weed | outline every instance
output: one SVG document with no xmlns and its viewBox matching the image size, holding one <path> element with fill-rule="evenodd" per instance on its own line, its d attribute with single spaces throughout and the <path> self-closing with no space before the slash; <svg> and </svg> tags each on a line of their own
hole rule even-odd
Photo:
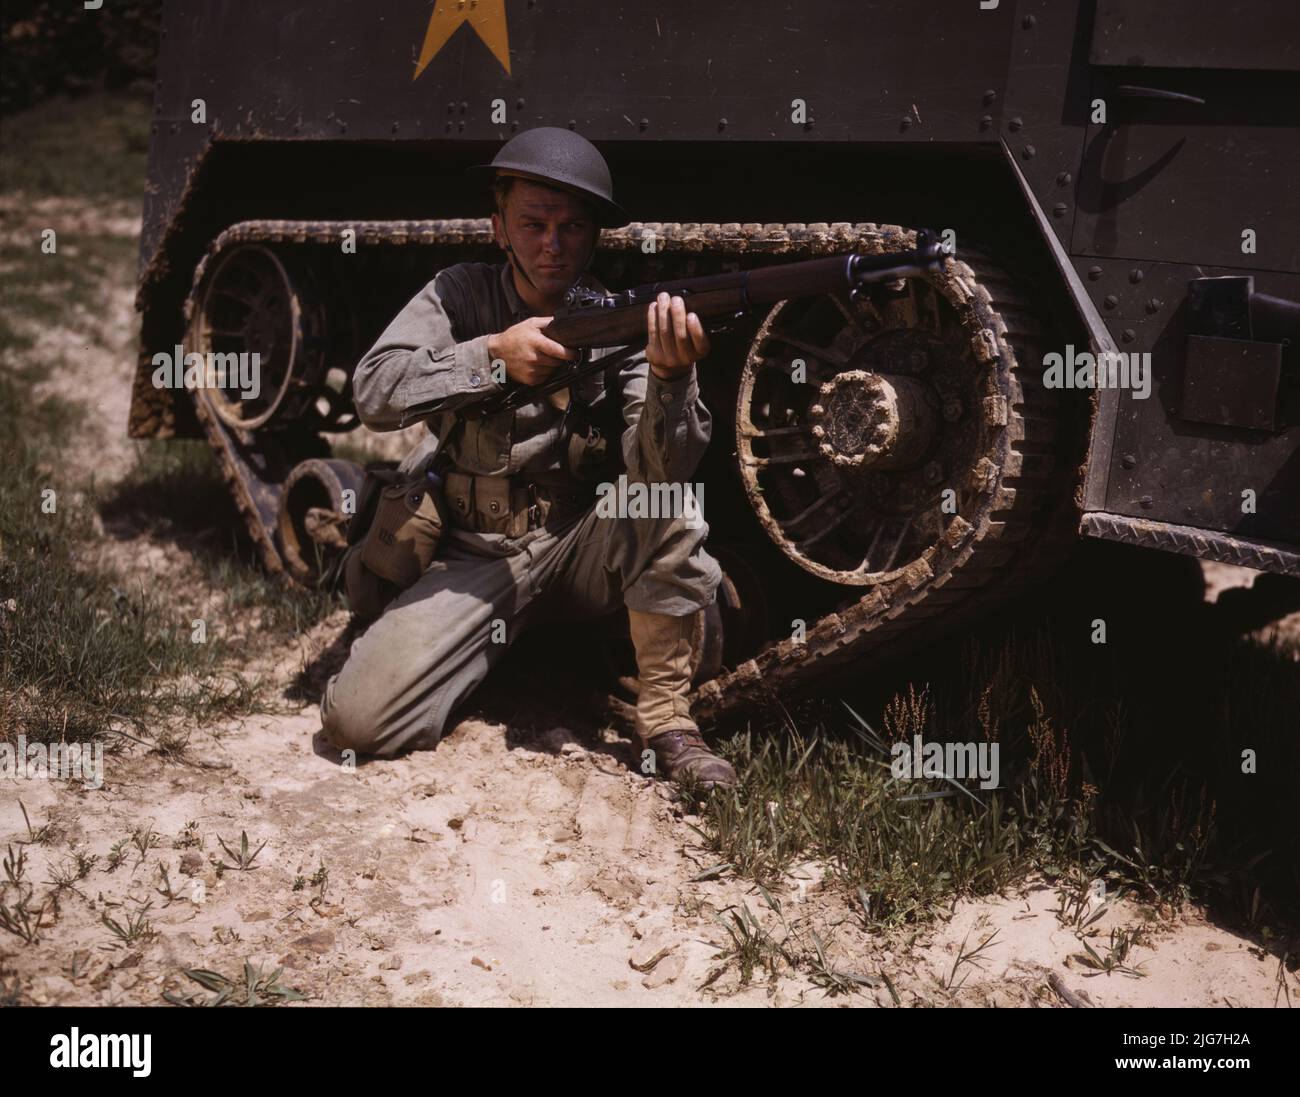
<svg viewBox="0 0 1300 1097">
<path fill-rule="evenodd" d="M 963 974 L 960 982 L 955 981 L 959 969 L 965 964 L 969 964 L 974 967 L 982 967 L 979 958 L 982 953 L 991 946 L 998 932 L 996 930 L 975 947 L 968 951 L 966 947 L 969 937 L 968 933 L 959 949 L 952 968 L 948 974 L 946 981 L 940 981 L 939 985 L 950 993 L 954 993 L 964 985 L 969 972 Z"/>
<path fill-rule="evenodd" d="M 27 810 L 20 799 L 18 802 L 28 831 L 28 842 L 37 845 L 43 844 L 51 838 L 51 824 L 46 824 L 36 828 L 32 826 Z"/>
<path fill-rule="evenodd" d="M 142 864 L 146 858 L 150 850 L 160 845 L 162 841 L 161 837 L 153 828 L 152 823 L 148 823 L 134 830 L 130 839 L 140 855 L 136 865 Z"/>
<path fill-rule="evenodd" d="M 245 961 L 242 979 L 229 977 L 208 969 L 186 969 L 182 974 L 206 990 L 213 992 L 213 997 L 205 1000 L 199 995 L 182 995 L 169 991 L 163 993 L 164 999 L 173 1004 L 183 1006 L 272 1006 L 291 1001 L 305 1001 L 308 997 L 294 988 L 284 986 L 278 981 L 284 968 L 278 968 L 267 976 L 261 967 L 254 969 L 249 961 Z"/>
<path fill-rule="evenodd" d="M 101 921 L 116 936 L 125 948 L 138 942 L 146 942 L 157 936 L 157 932 L 149 921 L 146 916 L 153 903 L 149 902 L 138 908 L 133 914 L 128 913 L 124 916 L 124 920 L 120 922 L 105 913 L 101 915 Z"/>
<path fill-rule="evenodd" d="M 1094 969 L 1095 974 L 1110 974 L 1116 971 L 1134 978 L 1144 978 L 1146 973 L 1128 964 L 1127 959 L 1134 946 L 1146 944 L 1140 927 L 1129 929 L 1122 927 L 1116 927 L 1111 930 L 1107 950 L 1104 956 L 1098 954 L 1086 940 L 1082 940 L 1085 954 L 1076 954 L 1075 958 L 1088 967 Z"/>
<path fill-rule="evenodd" d="M 250 852 L 250 845 L 246 831 L 241 831 L 238 851 L 232 849 L 222 837 L 218 836 L 218 840 L 222 848 L 235 864 L 228 866 L 243 871 L 250 871 L 253 867 L 253 863 L 257 855 L 266 844 L 266 839 Z"/>
</svg>

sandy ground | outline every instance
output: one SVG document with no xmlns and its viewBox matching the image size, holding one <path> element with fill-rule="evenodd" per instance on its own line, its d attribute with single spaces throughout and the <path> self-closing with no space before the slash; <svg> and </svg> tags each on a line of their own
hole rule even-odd
<svg viewBox="0 0 1300 1097">
<path fill-rule="evenodd" d="M 803 975 L 741 988 L 734 965 L 707 987 L 726 936 L 714 919 L 729 906 L 747 904 L 776 939 L 817 929 L 840 971 L 888 975 L 903 1005 L 1063 1005 L 1051 977 L 1092 1006 L 1272 1005 L 1278 996 L 1278 960 L 1193 911 L 1172 921 L 1122 901 L 1091 926 L 1090 942 L 1102 955 L 1112 926 L 1145 927 L 1144 942 L 1127 959 L 1135 974 L 1098 974 L 1085 965 L 1083 943 L 1058 918 L 1061 901 L 1054 889 L 1034 884 L 1008 897 L 959 904 L 920 934 L 865 935 L 815 863 L 798 867 L 775 893 L 786 924 L 743 881 L 694 880 L 712 861 L 663 787 L 629 771 L 627 744 L 613 733 L 554 726 L 528 733 L 474 718 L 463 721 L 435 751 L 351 766 L 323 741 L 314 708 L 193 733 L 184 763 L 133 747 L 107 759 L 105 785 L 93 792 L 74 782 L 30 781 L 0 794 L 0 843 L 17 847 L 29 836 L 15 801 L 20 794 L 35 826 L 51 828 L 42 844 L 25 844 L 28 880 L 46 881 L 78 851 L 100 858 L 86 879 L 62 893 L 37 944 L 0 940 L 0 954 L 32 1003 L 158 1004 L 163 993 L 203 994 L 182 971 L 200 967 L 234 975 L 248 959 L 318 1003 L 469 1005 L 893 1004 L 885 987 L 830 1000 Z M 155 938 L 124 946 L 101 919 L 122 920 L 145 905 Z M 127 843 L 125 861 L 109 871 L 111 847 L 148 826 L 160 842 Z M 232 867 L 242 833 L 258 853 L 247 871 Z M 953 967 L 960 953 L 993 937 L 977 960 Z M 162 895 L 164 866 L 174 900 Z"/>
<path fill-rule="evenodd" d="M 198 967 L 236 976 L 250 960 L 318 1004 L 525 1005 L 847 1004 L 891 1007 L 896 999 L 883 984 L 831 999 L 804 973 L 741 987 L 736 966 L 715 959 L 727 939 L 716 918 L 730 906 L 747 905 L 776 938 L 818 931 L 839 971 L 889 976 L 899 1004 L 1064 1006 L 1066 997 L 1097 1006 L 1286 1004 L 1277 959 L 1193 911 L 1169 922 L 1129 902 L 1116 903 L 1089 929 L 1099 952 L 1113 926 L 1145 927 L 1128 961 L 1140 974 L 1096 974 L 1079 960 L 1084 946 L 1061 921 L 1056 891 L 1035 883 L 1015 895 L 957 905 L 925 930 L 868 936 L 816 864 L 799 866 L 776 892 L 780 916 L 743 880 L 697 879 L 713 861 L 664 787 L 629 770 L 630 744 L 611 728 L 534 718 L 526 729 L 470 717 L 449 733 L 436 751 L 352 765 L 324 743 L 302 672 L 316 685 L 342 655 L 346 621 L 340 613 L 262 671 L 276 675 L 287 711 L 227 725 L 178 729 L 190 738 L 182 759 L 165 757 L 127 740 L 113 740 L 102 789 L 61 781 L 0 779 L 0 847 L 22 853 L 46 921 L 35 944 L 0 930 L 0 996 L 38 1004 L 164 1004 L 163 993 L 209 995 L 182 973 Z M 82 473 L 111 481 L 130 467 L 131 445 L 124 436 L 137 325 L 130 287 L 123 284 L 42 336 L 37 353 L 56 366 L 42 386 L 85 401 L 94 413 L 75 456 Z M 117 529 L 104 550 L 134 574 L 161 584 L 188 572 L 180 549 Z M 62 890 L 47 882 L 78 853 L 99 858 L 85 878 Z M 145 907 L 150 933 L 126 945 L 109 928 Z M 110 209 L 95 226 L 102 232 L 137 233 L 139 220 Z M 247 871 L 232 866 L 242 833 L 259 852 Z M 993 935 L 976 959 L 958 964 L 959 954 Z M 18 800 L 45 835 L 33 842 Z M 111 848 L 135 833 L 118 865 Z M 1243 579 L 1216 572 L 1225 585 Z"/>
</svg>

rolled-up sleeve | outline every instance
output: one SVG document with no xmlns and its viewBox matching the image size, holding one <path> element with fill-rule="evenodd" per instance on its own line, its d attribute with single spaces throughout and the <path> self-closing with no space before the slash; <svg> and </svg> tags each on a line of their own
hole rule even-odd
<svg viewBox="0 0 1300 1097">
<path fill-rule="evenodd" d="M 621 441 L 629 482 L 666 483 L 686 482 L 694 473 L 707 448 L 711 435 L 711 416 L 700 398 L 695 367 L 674 381 L 664 381 L 654 374 L 641 352 L 622 371 L 624 420 L 628 424 Z"/>
<path fill-rule="evenodd" d="M 440 410 L 450 410 L 499 392 L 503 386 L 493 381 L 487 334 L 457 341 L 457 317 L 465 306 L 464 289 L 443 271 L 407 304 L 358 363 L 353 376 L 353 393 L 358 415 L 369 429 L 388 432 L 410 424 L 402 418 L 411 407 L 438 400 Z"/>
</svg>

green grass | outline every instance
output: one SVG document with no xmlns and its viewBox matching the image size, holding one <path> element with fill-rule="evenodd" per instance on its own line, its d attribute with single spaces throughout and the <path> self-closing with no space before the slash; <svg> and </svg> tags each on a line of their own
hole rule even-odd
<svg viewBox="0 0 1300 1097">
<path fill-rule="evenodd" d="M 99 508 L 106 521 L 120 521 L 159 540 L 172 541 L 191 557 L 202 582 L 221 591 L 224 616 L 257 615 L 257 632 L 278 643 L 300 634 L 341 606 L 339 598 L 330 592 L 294 587 L 265 572 L 206 442 L 179 440 L 139 444 L 135 463 L 123 479 L 97 494 Z"/>
<path fill-rule="evenodd" d="M 32 197 L 75 197 L 112 202 L 125 201 L 141 207 L 151 114 L 150 97 L 126 92 L 118 92 L 74 97 L 57 96 L 33 108 L 0 118 L 0 192 L 21 192 Z"/>
<path fill-rule="evenodd" d="M 216 720 L 279 706 L 269 685 L 243 669 L 250 656 L 281 645 L 328 614 L 338 604 L 331 594 L 293 589 L 263 572 L 238 530 L 237 519 L 207 451 L 199 444 L 143 447 L 140 462 L 124 482 L 109 489 L 102 501 L 105 517 L 131 518 L 138 527 L 165 538 L 170 534 L 193 565 L 193 587 L 220 591 L 220 612 L 205 614 L 207 642 L 193 643 L 192 612 L 185 604 L 197 591 L 158 586 L 147 575 L 126 579 L 109 568 L 87 565 L 76 550 L 93 537 L 92 498 L 81 497 L 60 474 L 59 440 L 73 438 L 83 413 L 65 401 L 49 400 L 33 406 L 23 385 L 10 376 L 0 375 L 0 448 L 6 473 L 0 480 L 0 537 L 5 547 L 0 567 L 0 604 L 13 600 L 13 610 L 4 612 L 1 729 L 10 736 L 22 729 L 30 740 L 87 739 L 103 734 L 106 724 L 145 726 L 148 721 L 183 716 L 194 722 Z M 42 512 L 42 491 L 55 490 L 55 513 Z M 255 613 L 255 633 L 237 626 Z M 186 535 L 198 539 L 187 549 Z"/>
<path fill-rule="evenodd" d="M 127 583 L 111 571 L 79 563 L 75 549 L 86 542 L 93 524 L 89 506 L 60 473 L 57 439 L 73 436 L 82 412 L 64 401 L 49 399 L 35 406 L 12 376 L 0 374 L 0 451 L 6 474 L 0 478 L 0 536 L 4 549 L 0 567 L 0 603 L 5 605 L 2 642 L 0 728 L 7 736 L 24 730 L 29 739 L 85 740 L 103 734 L 107 724 L 137 723 L 148 715 L 214 718 L 250 711 L 257 690 L 233 665 L 232 654 L 218 638 L 206 644 L 192 644 L 190 627 L 144 578 Z M 54 490 L 54 513 L 43 510 L 43 491 Z"/>
<path fill-rule="evenodd" d="M 1200 630 L 1195 618 L 1131 628 L 1117 607 L 1104 609 L 1125 639 L 1105 647 L 1089 644 L 1069 605 L 949 644 L 879 681 L 847 706 L 817 700 L 748 727 L 721 744 L 742 777 L 739 790 L 711 795 L 699 829 L 707 847 L 741 876 L 771 887 L 797 862 L 821 860 L 868 930 L 926 920 L 958 897 L 995 895 L 1033 873 L 1074 894 L 1096 880 L 1156 908 L 1175 909 L 1193 899 L 1205 902 L 1223 918 L 1264 938 L 1282 937 L 1300 916 L 1300 830 L 1294 814 L 1294 776 L 1300 769 L 1294 714 L 1300 711 L 1300 672 L 1289 652 Z M 888 746 L 919 733 L 926 741 L 999 742 L 1002 788 L 982 792 L 972 780 L 961 793 L 943 779 L 897 780 L 890 774 Z M 1176 647 L 1182 657 L 1165 661 L 1152 657 L 1156 642 Z M 1258 773 L 1242 773 L 1242 750 L 1256 750 Z"/>
<path fill-rule="evenodd" d="M 61 230 L 57 254 L 43 255 L 37 238 L 6 248 L 0 290 L 0 604 L 14 607 L 1 613 L 0 734 L 26 733 L 29 739 L 89 739 L 112 727 L 139 736 L 182 718 L 191 725 L 280 706 L 269 685 L 243 670 L 253 656 L 281 648 L 339 604 L 331 595 L 292 589 L 261 569 L 206 445 L 177 442 L 139 446 L 136 464 L 120 484 L 75 483 L 63 458 L 69 447 L 85 444 L 86 409 L 68 399 L 34 397 L 34 386 L 51 372 L 72 369 L 90 378 L 82 362 L 59 361 L 58 357 L 130 354 L 136 332 L 109 327 L 102 312 L 106 286 L 132 281 L 138 242 L 135 237 L 95 232 L 93 214 L 141 197 L 150 117 L 147 99 L 110 94 L 50 102 L 4 119 L 0 127 L 0 186 L 21 203 L 53 197 L 87 200 L 82 230 Z M 94 562 L 96 511 L 118 532 L 151 534 L 186 564 L 186 575 L 172 582 Z M 36 352 L 38 334 L 52 327 L 68 334 Z M 194 643 L 192 620 L 204 617 L 207 641 Z M 55 511 L 42 509 L 45 489 L 55 491 Z"/>
</svg>

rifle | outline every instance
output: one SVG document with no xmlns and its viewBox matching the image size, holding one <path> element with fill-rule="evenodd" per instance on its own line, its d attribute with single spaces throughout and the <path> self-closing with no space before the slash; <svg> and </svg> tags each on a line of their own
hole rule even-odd
<svg viewBox="0 0 1300 1097">
<path fill-rule="evenodd" d="M 688 311 L 698 314 L 707 333 L 719 331 L 758 307 L 772 305 L 779 301 L 845 291 L 855 300 L 868 285 L 918 276 L 940 269 L 946 254 L 940 241 L 930 232 L 920 230 L 915 250 L 873 255 L 857 253 L 758 268 L 746 271 L 650 283 L 617 293 L 602 292 L 576 286 L 569 290 L 563 306 L 542 333 L 563 345 L 579 349 L 579 360 L 538 385 L 513 387 L 458 410 L 459 417 L 476 419 L 526 404 L 569 385 L 595 371 L 618 365 L 642 351 L 647 334 L 647 306 L 662 292 L 683 297 Z M 403 416 L 403 424 L 439 410 L 440 401 L 431 401 L 410 407 Z M 590 360 L 591 348 L 624 347 L 620 353 Z"/>
</svg>

